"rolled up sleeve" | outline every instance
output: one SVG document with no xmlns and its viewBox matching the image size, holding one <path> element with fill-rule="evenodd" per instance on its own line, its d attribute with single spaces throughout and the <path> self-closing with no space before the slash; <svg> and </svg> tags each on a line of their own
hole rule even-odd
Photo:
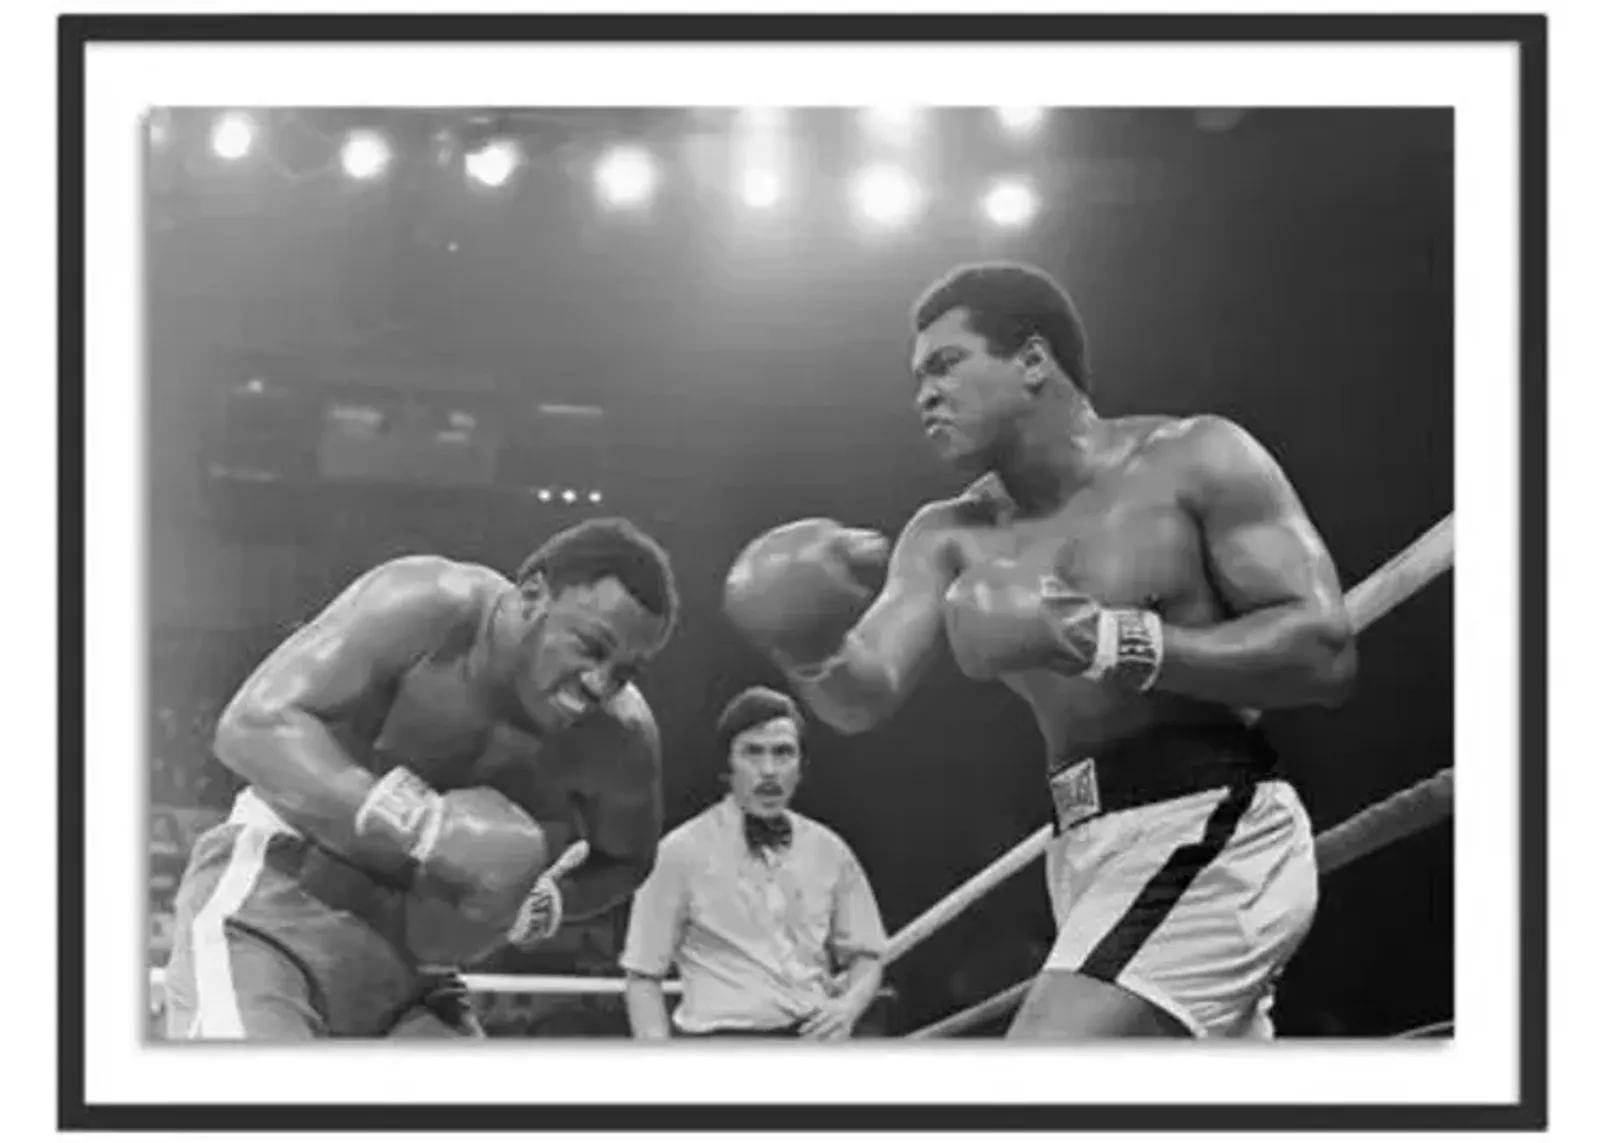
<svg viewBox="0 0 1600 1143">
<path fill-rule="evenodd" d="M 835 888 L 830 949 L 837 962 L 846 963 L 862 955 L 883 957 L 887 941 L 877 903 L 868 879 L 853 853 L 846 850 L 843 856 L 840 874 Z"/>
<path fill-rule="evenodd" d="M 658 978 L 666 975 L 677 954 L 688 912 L 689 889 L 687 860 L 681 846 L 663 844 L 651 873 L 635 892 L 632 900 L 627 935 L 620 965 L 624 971 L 638 975 Z"/>
</svg>

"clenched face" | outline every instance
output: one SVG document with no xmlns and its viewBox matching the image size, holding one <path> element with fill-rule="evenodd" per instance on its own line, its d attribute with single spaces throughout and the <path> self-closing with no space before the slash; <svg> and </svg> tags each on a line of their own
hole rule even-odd
<svg viewBox="0 0 1600 1143">
<path fill-rule="evenodd" d="M 967 327 L 967 309 L 959 307 L 942 315 L 916 336 L 910 366 L 915 385 L 915 405 L 928 439 L 941 457 L 959 469 L 985 471 L 993 467 L 1014 439 L 1017 423 L 1032 403 L 1019 357 L 992 356 L 984 339 Z"/>
<path fill-rule="evenodd" d="M 733 738 L 729 750 L 729 784 L 734 800 L 743 812 L 759 817 L 775 817 L 783 812 L 794 795 L 800 779 L 801 752 L 799 731 L 792 717 L 779 717 L 745 730 Z"/>
<path fill-rule="evenodd" d="M 570 724 L 615 696 L 655 654 L 664 641 L 665 620 L 650 613 L 615 577 L 606 577 L 592 583 L 569 586 L 553 594 L 542 592 L 522 595 L 517 604 L 520 619 L 514 685 L 519 701 L 536 724 L 551 731 Z"/>
</svg>

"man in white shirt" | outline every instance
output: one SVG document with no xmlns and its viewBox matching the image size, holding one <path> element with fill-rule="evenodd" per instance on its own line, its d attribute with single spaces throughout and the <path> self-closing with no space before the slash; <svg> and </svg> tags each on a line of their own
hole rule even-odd
<svg viewBox="0 0 1600 1143">
<path fill-rule="evenodd" d="M 662 838 L 653 871 L 635 893 L 623 957 L 628 1015 L 635 1039 L 667 1039 L 672 1035 L 661 981 L 675 963 L 685 994 L 671 1021 L 679 1035 L 789 1036 L 826 1040 L 847 1039 L 877 993 L 886 938 L 874 895 L 855 855 L 834 831 L 787 808 L 800 780 L 804 718 L 791 697 L 766 687 L 752 687 L 738 694 L 721 713 L 716 730 L 717 752 L 726 765 L 729 795 Z"/>
</svg>

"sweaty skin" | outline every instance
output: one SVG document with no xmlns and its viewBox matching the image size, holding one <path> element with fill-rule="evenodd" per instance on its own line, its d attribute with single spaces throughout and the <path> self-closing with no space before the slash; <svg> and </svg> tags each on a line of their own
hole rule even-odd
<svg viewBox="0 0 1600 1143">
<path fill-rule="evenodd" d="M 1243 429 L 1221 418 L 1134 417 L 1102 421 L 1109 444 L 1093 477 L 1053 511 L 1035 516 L 1019 512 L 994 477 L 981 479 L 959 497 L 926 505 L 905 528 L 892 553 L 884 589 L 847 638 L 842 666 L 814 684 L 795 679 L 813 709 L 842 731 L 862 730 L 892 713 L 930 662 L 944 632 L 945 594 L 964 572 L 1001 558 L 1059 579 L 1105 605 L 1154 609 L 1164 620 L 1166 660 L 1153 690 L 1142 694 L 1044 669 L 1001 676 L 1003 682 L 1030 704 L 1052 761 L 1072 762 L 1152 725 L 1234 718 L 1228 708 L 1263 708 L 1335 701 L 1342 692 L 1354 654 L 1334 565 L 1280 467 Z"/>
<path fill-rule="evenodd" d="M 222 715 L 215 740 L 217 755 L 290 823 L 324 845 L 382 874 L 399 865 L 395 855 L 375 851 L 353 835 L 354 814 L 378 776 L 402 764 L 440 792 L 476 786 L 495 787 L 542 822 L 554 855 L 581 831 L 591 847 L 588 862 L 561 880 L 566 918 L 579 919 L 604 911 L 631 891 L 651 869 L 662 823 L 659 737 L 650 707 L 632 683 L 619 686 L 575 720 L 548 706 L 519 702 L 505 663 L 494 662 L 486 633 L 503 618 L 510 582 L 493 570 L 434 557 L 414 557 L 386 563 L 358 580 L 263 662 Z M 564 618 L 546 629 L 574 669 L 597 664 L 569 647 L 599 644 L 615 648 L 618 661 L 654 643 L 655 621 L 613 580 L 565 589 L 550 604 Z"/>
</svg>

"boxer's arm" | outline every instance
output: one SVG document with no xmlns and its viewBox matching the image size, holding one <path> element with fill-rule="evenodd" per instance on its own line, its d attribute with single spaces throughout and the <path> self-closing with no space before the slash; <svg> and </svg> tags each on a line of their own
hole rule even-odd
<svg viewBox="0 0 1600 1143">
<path fill-rule="evenodd" d="M 470 588 L 446 560 L 415 558 L 388 563 L 362 577 L 268 657 L 241 688 L 220 717 L 214 740 L 216 755 L 292 825 L 336 851 L 382 866 L 404 866 L 403 856 L 357 840 L 355 817 L 376 779 L 342 747 L 326 721 L 351 710 L 430 652 L 471 607 Z"/>
<path fill-rule="evenodd" d="M 1200 523 L 1211 576 L 1236 618 L 1205 629 L 1162 624 L 1163 660 L 1154 683 L 1155 689 L 1241 707 L 1270 708 L 1309 704 L 1336 705 L 1347 694 L 1356 670 L 1356 644 L 1333 561 L 1284 472 L 1270 454 L 1242 428 L 1220 417 L 1197 418 L 1186 431 L 1194 450 L 1189 507 Z"/>
<path fill-rule="evenodd" d="M 785 670 L 792 688 L 817 716 L 842 733 L 860 733 L 883 721 L 897 709 L 931 663 L 942 635 L 942 603 L 955 574 L 948 545 L 950 504 L 943 502 L 925 506 L 912 518 L 896 542 L 881 592 L 848 634 L 838 653 L 826 663 L 809 671 Z"/>
<path fill-rule="evenodd" d="M 652 710 L 635 690 L 617 697 L 618 718 L 597 720 L 581 747 L 596 754 L 593 783 L 578 795 L 577 806 L 589 847 L 589 858 L 573 872 L 560 879 L 564 916 L 569 922 L 598 916 L 616 906 L 641 884 L 652 870 L 663 822 L 660 737 Z"/>
</svg>

